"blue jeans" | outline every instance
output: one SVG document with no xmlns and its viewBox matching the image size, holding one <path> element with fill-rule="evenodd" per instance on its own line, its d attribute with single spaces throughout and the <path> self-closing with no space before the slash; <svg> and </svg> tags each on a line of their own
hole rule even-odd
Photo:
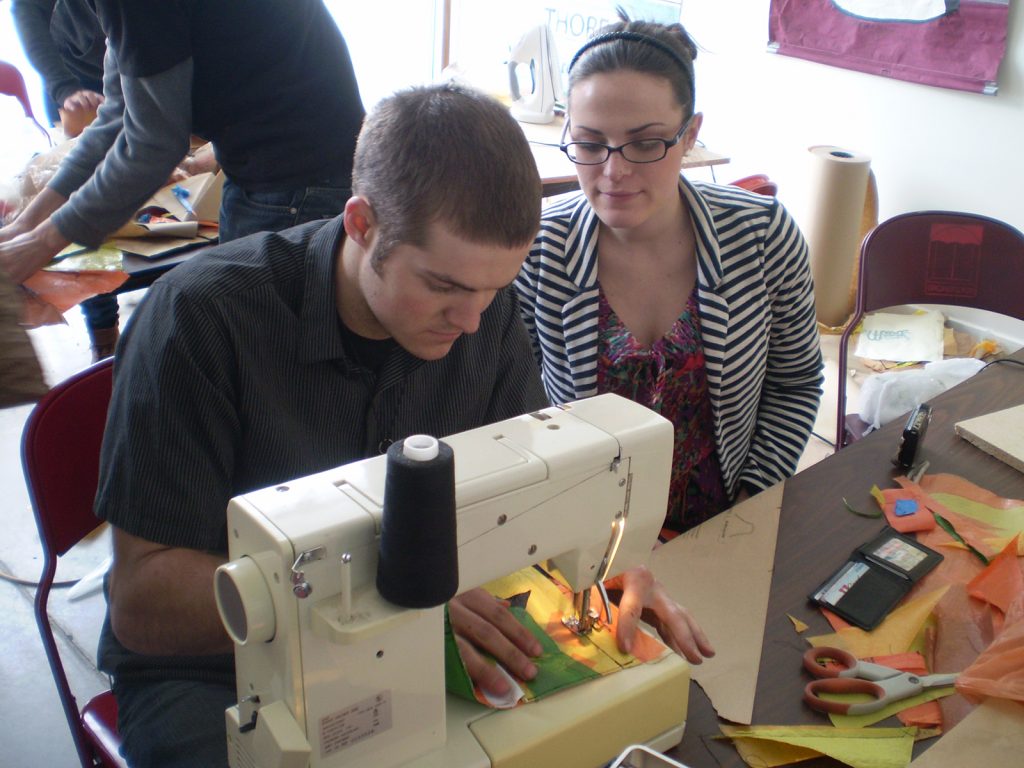
<svg viewBox="0 0 1024 768">
<path fill-rule="evenodd" d="M 279 231 L 303 223 L 316 220 L 333 218 L 342 212 L 351 192 L 350 186 L 326 182 L 320 186 L 253 191 L 247 190 L 227 178 L 224 185 L 221 202 L 219 238 L 221 243 L 261 231 Z"/>
<path fill-rule="evenodd" d="M 88 331 L 118 327 L 119 315 L 119 307 L 117 297 L 113 292 L 94 296 L 81 302 L 80 305 Z"/>
<path fill-rule="evenodd" d="M 133 768 L 228 768 L 225 710 L 237 702 L 235 687 L 221 684 L 176 680 L 138 684 L 115 683 L 113 688 L 118 704 L 118 726 L 122 741 L 122 754 Z"/>
</svg>

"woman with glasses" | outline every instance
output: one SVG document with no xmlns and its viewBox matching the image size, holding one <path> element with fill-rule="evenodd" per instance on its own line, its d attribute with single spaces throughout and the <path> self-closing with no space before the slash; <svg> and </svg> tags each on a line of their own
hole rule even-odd
<svg viewBox="0 0 1024 768">
<path fill-rule="evenodd" d="M 581 193 L 546 208 L 537 239 L 516 283 L 549 398 L 558 403 L 612 391 L 653 408 L 675 424 L 676 436 L 666 535 L 686 530 L 742 499 L 792 475 L 810 434 L 821 396 L 822 368 L 806 242 L 788 213 L 776 200 L 736 188 L 689 181 L 680 174 L 682 161 L 697 139 L 703 115 L 694 111 L 693 61 L 697 49 L 682 26 L 633 21 L 620 13 L 621 21 L 605 27 L 579 49 L 569 67 L 568 111 L 562 149 L 577 167 Z"/>
</svg>

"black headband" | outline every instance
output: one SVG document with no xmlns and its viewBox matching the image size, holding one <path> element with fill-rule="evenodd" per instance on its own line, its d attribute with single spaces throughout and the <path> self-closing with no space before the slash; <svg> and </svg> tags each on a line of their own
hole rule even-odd
<svg viewBox="0 0 1024 768">
<path fill-rule="evenodd" d="M 583 53 L 596 46 L 617 40 L 623 40 L 641 43 L 656 48 L 670 57 L 680 66 L 690 81 L 692 91 L 692 62 L 687 62 L 675 49 L 658 39 L 646 34 L 622 30 L 601 34 L 592 38 L 582 45 L 576 53 L 569 64 L 568 71 L 571 71 Z"/>
</svg>

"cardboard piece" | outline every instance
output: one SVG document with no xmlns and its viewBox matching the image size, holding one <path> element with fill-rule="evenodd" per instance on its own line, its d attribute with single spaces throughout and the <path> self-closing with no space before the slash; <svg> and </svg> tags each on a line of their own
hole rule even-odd
<svg viewBox="0 0 1024 768">
<path fill-rule="evenodd" d="M 717 651 L 715 656 L 692 668 L 692 676 L 703 688 L 720 716 L 735 723 L 751 724 L 772 575 L 784 483 L 779 483 L 681 535 L 654 551 L 651 568 L 673 599 L 687 607 L 699 621 Z"/>
<path fill-rule="evenodd" d="M 967 765 L 990 766 L 1004 766 L 1019 765 L 1024 755 L 1024 705 L 1003 699 L 989 698 L 977 707 L 954 728 L 948 732 L 922 755 L 911 763 L 912 768 L 960 768 Z"/>
<path fill-rule="evenodd" d="M 956 423 L 954 427 L 956 434 L 970 442 L 982 450 L 1024 473 L 1024 404 L 1017 406 Z"/>
<path fill-rule="evenodd" d="M 142 209 L 154 207 L 166 210 L 169 216 L 179 220 L 174 223 L 147 224 L 134 220 L 126 223 L 111 235 L 108 241 L 122 250 L 145 257 L 163 256 L 190 244 L 203 245 L 216 239 L 220 203 L 224 180 L 223 172 L 213 173 L 202 173 L 165 186 L 156 192 L 144 205 Z M 190 213 L 173 191 L 176 185 L 188 191 L 187 199 L 195 214 Z M 142 244 L 132 241 L 150 238 L 159 241 L 154 245 Z"/>
</svg>

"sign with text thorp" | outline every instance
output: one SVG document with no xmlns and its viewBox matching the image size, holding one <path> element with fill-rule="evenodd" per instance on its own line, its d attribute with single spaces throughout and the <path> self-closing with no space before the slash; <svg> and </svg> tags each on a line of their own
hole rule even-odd
<svg viewBox="0 0 1024 768">
<path fill-rule="evenodd" d="M 1009 9 L 1009 0 L 770 0 L 769 49 L 778 53 L 830 65 L 922 84 L 989 94 L 996 93 L 998 68 L 1006 50 Z"/>
</svg>

